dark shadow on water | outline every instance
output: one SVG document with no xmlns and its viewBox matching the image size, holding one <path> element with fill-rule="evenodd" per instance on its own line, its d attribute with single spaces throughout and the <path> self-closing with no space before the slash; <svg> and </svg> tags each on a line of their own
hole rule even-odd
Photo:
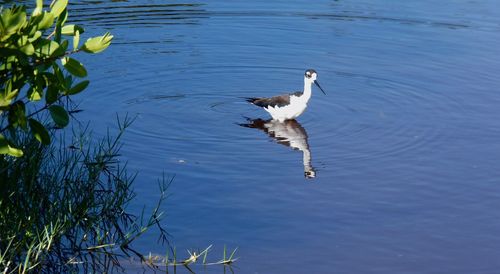
<svg viewBox="0 0 500 274">
<path fill-rule="evenodd" d="M 280 144 L 290 147 L 295 150 L 299 150 L 303 152 L 303 156 L 304 176 L 307 178 L 316 178 L 316 171 L 311 163 L 311 154 L 308 139 L 308 135 L 304 127 L 300 123 L 295 120 L 288 120 L 284 122 L 280 122 L 273 120 L 254 119 L 246 118 L 248 123 L 240 124 L 240 126 L 250 128 L 255 128 L 263 131 L 270 137 Z"/>
</svg>

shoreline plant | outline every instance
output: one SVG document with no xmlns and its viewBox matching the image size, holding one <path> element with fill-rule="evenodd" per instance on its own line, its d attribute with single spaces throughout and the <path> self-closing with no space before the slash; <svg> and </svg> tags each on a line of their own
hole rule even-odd
<svg viewBox="0 0 500 274">
<path fill-rule="evenodd" d="M 120 260 L 136 255 L 142 260 L 146 260 L 140 253 L 132 248 L 132 243 L 151 227 L 157 227 L 160 233 L 160 239 L 168 243 L 166 231 L 159 225 L 162 214 L 159 209 L 166 196 L 166 189 L 169 182 L 163 181 L 160 185 L 160 195 L 158 204 L 150 215 L 136 216 L 128 212 L 127 207 L 135 196 L 130 187 L 136 175 L 129 175 L 119 159 L 120 139 L 132 120 L 126 118 L 122 121 L 118 121 L 118 134 L 115 138 L 109 134 L 101 141 L 94 143 L 86 131 L 72 137 L 70 145 L 62 141 L 57 145 L 43 146 L 29 134 L 18 135 L 24 145 L 25 155 L 19 158 L 11 157 L 0 162 L 0 173 L 10 172 L 8 177 L 2 177 L 2 189 L 0 193 L 0 273 L 20 273 L 35 272 L 43 273 L 94 272 L 104 273 L 120 267 Z"/>
<path fill-rule="evenodd" d="M 126 208 L 134 196 L 131 185 L 135 177 L 126 173 L 126 166 L 119 161 L 120 139 L 126 128 L 130 126 L 131 119 L 118 120 L 118 137 L 109 135 L 99 142 L 93 142 L 86 129 L 81 133 L 73 132 L 70 144 L 66 144 L 64 134 L 57 130 L 68 126 L 73 113 L 78 112 L 71 98 L 86 89 L 89 83 L 86 68 L 72 56 L 78 52 L 97 53 L 104 51 L 110 44 L 113 38 L 109 33 L 80 42 L 80 35 L 85 32 L 82 26 L 66 24 L 68 17 L 68 0 L 53 0 L 49 6 L 44 6 L 43 0 L 36 0 L 36 8 L 28 15 L 25 6 L 15 4 L 8 8 L 0 7 L 0 273 L 21 273 L 32 272 L 49 273 L 72 272 L 107 272 L 111 268 L 120 266 L 119 257 L 136 255 L 143 259 L 142 255 L 131 247 L 131 243 L 152 226 L 158 226 L 161 240 L 167 241 L 166 232 L 159 223 L 161 215 L 159 208 L 165 196 L 166 182 L 161 182 L 159 202 L 149 217 L 130 214 Z"/>
<path fill-rule="evenodd" d="M 43 145 L 49 145 L 51 141 L 51 136 L 48 129 L 52 127 L 63 128 L 69 124 L 71 113 L 76 110 L 71 108 L 71 97 L 85 90 L 89 84 L 89 80 L 80 80 L 87 76 L 87 70 L 80 62 L 72 57 L 76 53 L 82 52 L 91 53 L 98 53 L 104 51 L 111 43 L 113 36 L 107 33 L 101 36 L 90 38 L 81 45 L 80 36 L 84 31 L 82 26 L 70 24 L 66 24 L 68 17 L 68 0 L 53 0 L 49 7 L 49 11 L 44 10 L 43 0 L 36 0 L 36 7 L 29 16 L 25 6 L 14 5 L 9 8 L 0 7 L 0 155 L 19 157 L 23 155 L 23 147 L 15 143 L 17 133 L 23 132 L 31 134 Z M 40 115 L 48 112 L 53 121 L 50 125 L 44 124 L 40 119 Z M 73 45 L 70 47 L 70 37 Z"/>
</svg>

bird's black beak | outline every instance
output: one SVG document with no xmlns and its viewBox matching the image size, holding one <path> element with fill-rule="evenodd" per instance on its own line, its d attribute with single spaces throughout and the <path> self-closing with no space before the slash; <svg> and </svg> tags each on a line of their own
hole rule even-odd
<svg viewBox="0 0 500 274">
<path fill-rule="evenodd" d="M 318 81 L 315 80 L 314 83 L 323 93 L 324 94 L 326 95 L 325 91 L 322 89 L 318 82 Z"/>
</svg>

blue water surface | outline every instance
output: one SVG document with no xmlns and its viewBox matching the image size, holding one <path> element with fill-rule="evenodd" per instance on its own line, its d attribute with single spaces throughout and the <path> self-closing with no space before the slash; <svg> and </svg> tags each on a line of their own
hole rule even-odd
<svg viewBox="0 0 500 274">
<path fill-rule="evenodd" d="M 163 222 L 180 253 L 189 248 L 204 248 L 213 244 L 212 262 L 221 258 L 223 247 L 238 248 L 234 273 L 498 273 L 500 266 L 500 91 L 500 11 L 497 1 L 386 1 L 218 1 L 189 2 L 152 0 L 70 1 L 70 22 L 85 25 L 89 37 L 109 30 L 115 37 L 112 46 L 103 54 L 79 57 L 89 69 L 90 88 L 77 97 L 83 110 L 77 118 L 84 123 L 90 121 L 96 135 L 105 135 L 108 127 L 116 128 L 116 114 L 137 117 L 125 136 L 122 152 L 130 170 L 140 172 L 134 184 L 137 196 L 130 207 L 136 212 L 154 207 L 159 195 L 157 181 L 165 174 L 176 177 L 168 190 L 170 196 L 162 209 L 167 213 Z M 267 113 L 245 102 L 242 97 L 269 96 L 303 88 L 303 74 L 306 68 L 315 68 L 326 96 L 315 89 L 307 110 L 297 121 L 303 131 L 297 131 L 296 138 L 307 143 L 316 178 L 304 178 L 304 151 L 282 143 L 262 130 L 239 126 L 250 118 L 269 119 Z M 157 234 L 151 231 L 135 244 L 140 252 L 164 254 L 167 248 L 157 244 Z M 204 273 L 222 273 L 224 268 L 216 266 L 198 270 Z"/>
</svg>

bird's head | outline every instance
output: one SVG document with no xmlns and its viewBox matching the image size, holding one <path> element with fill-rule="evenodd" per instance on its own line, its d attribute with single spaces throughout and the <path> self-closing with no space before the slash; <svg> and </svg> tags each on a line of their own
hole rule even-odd
<svg viewBox="0 0 500 274">
<path fill-rule="evenodd" d="M 304 75 L 306 79 L 310 80 L 312 82 L 316 81 L 317 77 L 317 72 L 313 69 L 310 69 L 306 70 Z"/>
<path fill-rule="evenodd" d="M 317 72 L 313 69 L 309 69 L 307 70 L 306 70 L 304 75 L 305 77 L 305 81 L 312 84 L 313 83 L 326 95 L 325 91 L 323 90 L 319 84 L 316 79 L 317 79 Z"/>
</svg>

